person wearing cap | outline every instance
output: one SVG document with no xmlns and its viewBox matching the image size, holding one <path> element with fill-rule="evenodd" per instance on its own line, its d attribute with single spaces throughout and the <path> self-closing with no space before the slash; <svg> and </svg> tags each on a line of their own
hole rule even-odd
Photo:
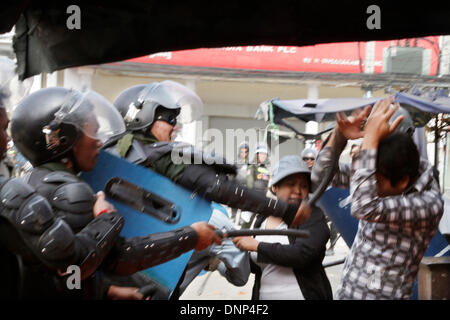
<svg viewBox="0 0 450 320">
<path fill-rule="evenodd" d="M 393 98 L 378 100 L 370 112 L 370 107 L 355 112 L 348 118 L 343 114 L 337 114 L 337 126 L 324 143 L 324 147 L 319 154 L 312 172 L 313 186 L 325 178 L 321 170 L 338 159 L 348 140 L 363 138 L 361 150 L 352 160 L 351 165 L 339 163 L 338 169 L 333 178 L 332 185 L 336 187 L 349 187 L 352 198 L 351 215 L 359 220 L 358 229 L 352 246 L 344 264 L 342 276 L 336 295 L 338 299 L 378 300 L 383 299 L 410 299 L 421 259 L 437 229 L 443 212 L 443 200 L 437 183 L 433 176 L 431 163 L 421 158 L 411 135 L 415 129 L 409 113 L 397 104 L 392 108 Z"/>
<path fill-rule="evenodd" d="M 315 160 L 317 155 L 317 151 L 313 149 L 309 148 L 306 148 L 302 151 L 301 156 L 302 158 L 306 163 L 310 171 L 311 171 Z"/>
<path fill-rule="evenodd" d="M 252 300 L 319 300 L 332 299 L 332 292 L 330 284 L 322 264 L 329 236 L 329 230 L 323 212 L 317 207 L 313 206 L 310 218 L 297 229 L 310 231 L 311 236 L 307 238 L 294 238 L 282 236 L 237 237 L 233 240 L 238 248 L 250 252 L 252 270 L 255 274 L 255 282 L 252 295 Z M 271 185 L 271 190 L 277 198 L 292 203 L 297 203 L 308 196 L 310 189 L 310 171 L 304 161 L 296 155 L 289 155 L 282 158 L 273 171 Z M 266 218 L 259 215 L 255 223 L 255 228 L 270 229 L 286 229 L 287 225 L 279 218 L 270 216 Z"/>
</svg>

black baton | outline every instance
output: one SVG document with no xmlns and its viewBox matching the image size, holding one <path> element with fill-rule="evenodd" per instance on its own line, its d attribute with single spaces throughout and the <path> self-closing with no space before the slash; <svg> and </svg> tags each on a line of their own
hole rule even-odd
<svg viewBox="0 0 450 320">
<path fill-rule="evenodd" d="M 310 236 L 310 232 L 308 231 L 293 229 L 286 229 L 282 230 L 278 229 L 241 229 L 239 230 L 216 230 L 216 234 L 222 238 L 228 238 L 242 236 L 246 236 L 269 235 L 274 235 L 291 236 L 296 237 L 307 238 Z"/>
</svg>

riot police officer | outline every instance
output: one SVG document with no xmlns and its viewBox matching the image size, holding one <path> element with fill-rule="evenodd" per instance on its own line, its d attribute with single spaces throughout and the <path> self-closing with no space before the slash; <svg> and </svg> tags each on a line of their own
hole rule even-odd
<svg viewBox="0 0 450 320">
<path fill-rule="evenodd" d="M 171 134 L 177 122 L 177 117 L 189 108 L 196 110 L 202 109 L 203 104 L 200 98 L 188 88 L 170 80 L 134 86 L 123 91 L 115 100 L 114 105 L 123 117 L 129 133 L 119 139 L 116 145 L 109 146 L 109 151 L 118 154 L 132 162 L 148 167 L 186 188 L 193 191 L 209 200 L 244 210 L 249 210 L 266 215 L 273 215 L 282 217 L 289 226 L 298 212 L 298 222 L 305 221 L 310 213 L 305 211 L 298 211 L 298 206 L 283 201 L 270 199 L 260 192 L 249 189 L 228 178 L 227 174 L 236 173 L 235 167 L 218 157 L 211 160 L 211 156 L 194 149 L 191 145 L 179 142 L 171 142 Z M 190 161 L 174 162 L 174 156 L 177 160 L 181 158 Z"/>
<path fill-rule="evenodd" d="M 95 195 L 90 187 L 75 175 L 81 171 L 88 171 L 94 169 L 101 144 L 110 138 L 122 133 L 124 129 L 123 120 L 113 106 L 103 96 L 91 91 L 86 93 L 55 87 L 40 90 L 23 99 L 14 112 L 11 121 L 11 131 L 13 140 L 18 149 L 35 167 L 26 180 L 43 196 L 49 201 L 56 214 L 68 224 L 72 230 L 76 233 L 92 221 L 94 213 L 101 215 L 115 210 L 113 206 L 98 211 L 95 206 Z M 126 238 L 116 237 L 115 242 L 108 254 L 104 258 L 101 270 L 120 275 L 130 275 L 136 272 L 170 260 L 191 249 L 202 250 L 214 242 L 221 243 L 214 231 L 214 227 L 203 222 L 199 222 L 190 226 L 167 232 L 140 237 Z M 104 298 L 104 291 L 94 298 Z M 101 194 L 96 197 L 105 196 Z"/>
<path fill-rule="evenodd" d="M 108 253 L 121 230 L 123 225 L 123 219 L 117 212 L 111 212 L 94 219 L 77 234 L 73 233 L 67 222 L 55 215 L 48 201 L 20 179 L 10 179 L 0 176 L 0 241 L 0 272 L 2 279 L 0 297 L 7 298 L 19 298 L 26 297 L 27 288 L 33 285 L 37 286 L 57 272 L 64 273 L 70 265 L 76 265 L 80 267 L 80 275 L 83 280 L 92 275 L 102 262 L 104 256 Z M 2 158 L 5 153 L 9 137 L 6 131 L 9 122 L 6 107 L 7 90 L 0 89 L 0 154 Z M 46 270 L 36 275 L 36 279 L 30 279 L 31 272 L 25 272 L 22 265 L 30 271 L 34 266 L 44 265 Z M 61 288 L 62 297 L 78 297 L 79 291 L 70 292 Z M 42 287 L 41 293 L 46 294 L 55 283 L 49 280 L 46 286 Z M 100 199 L 95 203 L 98 210 L 106 209 L 106 203 Z"/>
<path fill-rule="evenodd" d="M 268 156 L 268 152 L 267 148 L 263 145 L 258 145 L 255 151 L 255 160 L 253 164 L 249 166 L 247 178 L 247 186 L 262 192 L 265 193 L 268 191 L 268 186 L 270 178 L 270 164 Z"/>
</svg>

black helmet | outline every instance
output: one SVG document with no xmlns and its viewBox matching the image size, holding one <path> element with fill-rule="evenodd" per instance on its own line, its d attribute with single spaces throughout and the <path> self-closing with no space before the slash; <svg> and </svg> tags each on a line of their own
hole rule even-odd
<svg viewBox="0 0 450 320">
<path fill-rule="evenodd" d="M 111 103 L 102 96 L 92 91 L 84 93 L 74 90 L 58 87 L 53 87 L 39 90 L 22 100 L 14 111 L 11 120 L 11 133 L 14 143 L 22 154 L 35 166 L 54 160 L 60 159 L 66 156 L 80 138 L 82 133 L 105 142 L 110 138 L 124 132 L 125 126 L 120 115 Z"/>
<path fill-rule="evenodd" d="M 127 89 L 120 94 L 114 102 L 114 105 L 122 116 L 124 120 L 127 129 L 133 131 L 144 130 L 151 126 L 156 119 L 157 121 L 159 116 L 155 115 L 157 109 L 162 111 L 161 116 L 164 117 L 164 113 L 171 113 L 177 115 L 181 112 L 181 121 L 187 123 L 192 121 L 202 112 L 203 104 L 197 94 L 188 88 L 174 81 L 166 80 L 167 81 L 158 82 L 142 85 L 137 85 Z"/>
</svg>

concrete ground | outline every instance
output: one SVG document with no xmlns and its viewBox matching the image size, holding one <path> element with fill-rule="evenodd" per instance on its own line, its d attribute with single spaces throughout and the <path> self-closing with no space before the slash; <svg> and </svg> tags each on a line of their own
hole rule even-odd
<svg viewBox="0 0 450 320">
<path fill-rule="evenodd" d="M 255 275 L 251 274 L 246 285 L 241 287 L 238 287 L 231 284 L 216 271 L 200 275 L 193 281 L 180 298 L 180 300 L 251 300 L 252 290 Z M 331 262 L 345 258 L 349 251 L 349 249 L 341 237 L 339 238 L 334 249 L 334 255 L 324 257 L 324 263 Z M 343 264 L 336 265 L 338 266 L 329 267 L 325 269 L 333 290 L 333 295 L 335 295 L 341 275 Z"/>
</svg>

